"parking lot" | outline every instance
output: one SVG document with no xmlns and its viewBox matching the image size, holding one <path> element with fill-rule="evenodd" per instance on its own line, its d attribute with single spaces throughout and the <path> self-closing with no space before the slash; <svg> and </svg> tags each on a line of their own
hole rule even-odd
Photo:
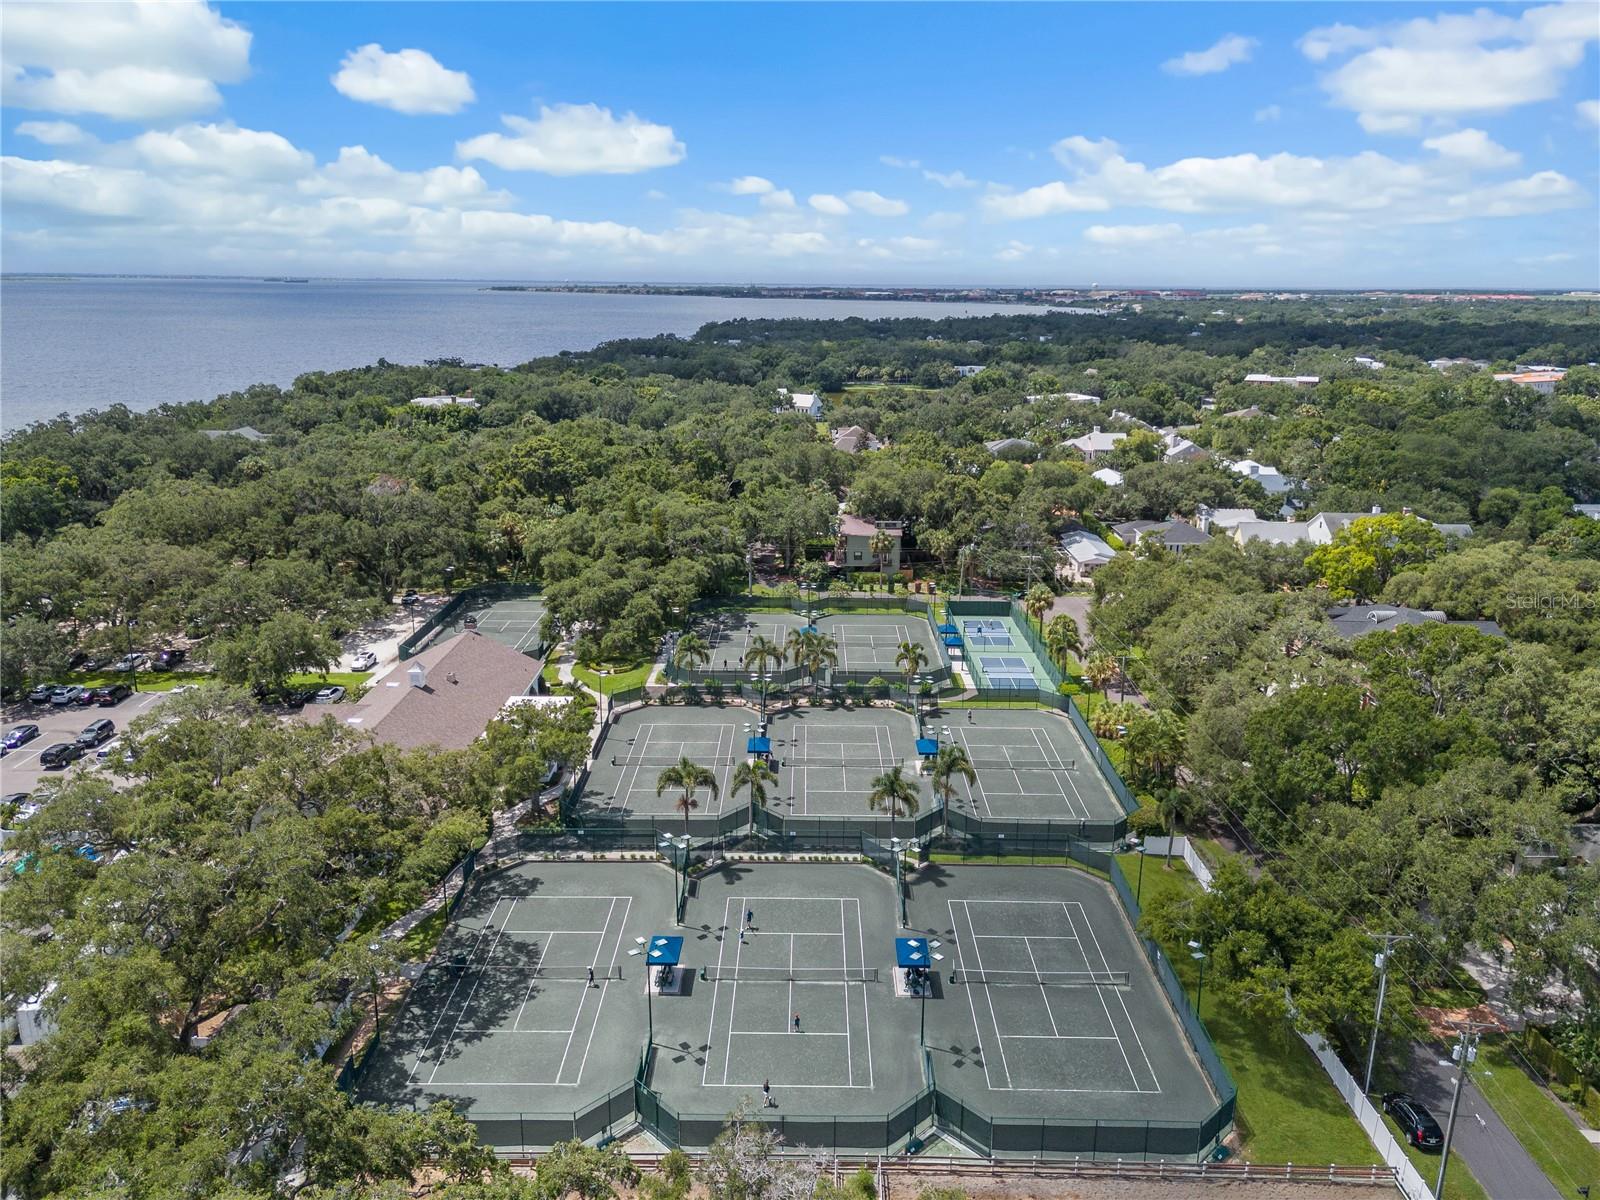
<svg viewBox="0 0 1600 1200">
<path fill-rule="evenodd" d="M 105 718 L 114 721 L 119 736 L 129 723 L 164 701 L 170 692 L 137 692 L 112 707 L 70 705 L 64 708 L 18 702 L 4 707 L 4 731 L 9 732 L 17 725 L 36 724 L 40 729 L 39 736 L 0 759 L 0 791 L 6 793 L 35 792 L 42 781 L 95 766 L 97 751 L 116 746 L 116 739 L 88 752 L 84 757 L 62 771 L 45 769 L 39 762 L 40 752 L 59 742 L 73 742 L 81 731 L 92 722 Z"/>
</svg>

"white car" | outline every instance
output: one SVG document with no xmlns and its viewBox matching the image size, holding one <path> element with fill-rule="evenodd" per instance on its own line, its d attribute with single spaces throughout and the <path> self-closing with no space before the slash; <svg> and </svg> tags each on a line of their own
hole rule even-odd
<svg viewBox="0 0 1600 1200">
<path fill-rule="evenodd" d="M 317 691 L 312 702 L 316 704 L 335 704 L 344 699 L 347 690 L 342 686 L 332 684 Z"/>
<path fill-rule="evenodd" d="M 357 652 L 351 659 L 352 669 L 358 671 L 368 671 L 374 669 L 378 663 L 377 655 L 369 650 Z"/>
</svg>

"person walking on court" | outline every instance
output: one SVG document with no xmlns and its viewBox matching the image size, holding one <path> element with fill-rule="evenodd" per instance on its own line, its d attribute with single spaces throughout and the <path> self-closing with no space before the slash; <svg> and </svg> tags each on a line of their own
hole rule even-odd
<svg viewBox="0 0 1600 1200">
<path fill-rule="evenodd" d="M 587 986 L 592 988 L 597 986 L 595 981 L 594 970 L 592 966 L 587 968 Z"/>
<path fill-rule="evenodd" d="M 771 1093 L 770 1078 L 763 1083 L 763 1107 L 768 1108 L 777 1107 L 773 1099 Z"/>
<path fill-rule="evenodd" d="M 796 1011 L 793 1015 L 792 1027 L 793 1025 L 793 1032 L 798 1033 L 801 1031 L 800 1015 Z"/>
<path fill-rule="evenodd" d="M 746 911 L 745 920 L 745 927 L 747 931 L 753 932 L 753 909 L 751 909 Z"/>
<path fill-rule="evenodd" d="M 973 712 L 969 707 L 967 714 L 969 724 L 974 723 L 974 716 Z"/>
</svg>

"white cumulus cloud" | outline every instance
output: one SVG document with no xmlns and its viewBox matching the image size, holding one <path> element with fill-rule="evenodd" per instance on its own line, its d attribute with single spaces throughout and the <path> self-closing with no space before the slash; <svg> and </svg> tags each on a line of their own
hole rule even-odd
<svg viewBox="0 0 1600 1200">
<path fill-rule="evenodd" d="M 509 170 L 535 171 L 558 176 L 593 174 L 632 174 L 676 164 L 684 159 L 687 150 L 670 127 L 647 121 L 630 112 L 618 117 L 609 109 L 592 104 L 541 106 L 537 120 L 509 114 L 501 116 L 510 133 L 485 133 L 458 143 L 457 152 L 462 159 L 480 159 Z"/>
<path fill-rule="evenodd" d="M 148 131 L 132 140 L 132 149 L 147 163 L 158 168 L 189 174 L 217 175 L 240 179 L 292 179 L 302 176 L 314 166 L 314 157 L 277 133 L 252 130 L 224 124 L 188 124 L 169 131 Z"/>
<path fill-rule="evenodd" d="M 1600 99 L 1591 99 L 1578 102 L 1575 107 L 1577 114 L 1584 120 L 1593 125 L 1600 126 Z"/>
<path fill-rule="evenodd" d="M 1499 112 L 1557 96 L 1568 73 L 1584 61 L 1587 44 L 1600 38 L 1600 26 L 1592 4 L 1580 2 L 1544 5 L 1515 13 L 1502 9 L 1463 10 L 1366 28 L 1337 25 L 1311 30 L 1299 42 L 1303 54 L 1315 63 L 1344 59 L 1319 79 L 1334 105 L 1356 112 L 1367 132 L 1415 133 L 1422 118 L 1449 118 L 1467 114 Z"/>
<path fill-rule="evenodd" d="M 771 181 L 763 177 L 752 175 L 732 179 L 726 186 L 727 190 L 735 195 L 765 195 L 773 192 L 776 185 Z"/>
<path fill-rule="evenodd" d="M 458 113 L 476 98 L 468 73 L 446 68 L 430 54 L 420 49 L 408 48 L 389 53 L 379 43 L 369 43 L 346 54 L 337 73 L 330 78 L 335 89 L 348 98 L 409 115 Z"/>
<path fill-rule="evenodd" d="M 842 199 L 835 195 L 823 193 L 811 195 L 808 200 L 809 207 L 825 215 L 840 216 L 846 215 L 851 211 L 849 205 Z"/>
<path fill-rule="evenodd" d="M 173 0 L 169 3 L 117 3 L 66 5 L 55 3 L 7 3 L 0 10 L 0 54 L 3 58 L 3 102 L 10 106 L 66 113 L 88 113 L 128 121 L 160 120 L 207 111 L 222 103 L 217 84 L 237 82 L 248 76 L 251 33 L 197 0 Z"/>
<path fill-rule="evenodd" d="M 1236 34 L 1228 34 L 1206 49 L 1188 52 L 1163 63 L 1161 68 L 1169 74 L 1192 76 L 1219 73 L 1234 65 L 1249 61 L 1258 43 L 1257 39 Z"/>
<path fill-rule="evenodd" d="M 902 200 L 885 197 L 875 191 L 865 190 L 855 190 L 846 194 L 846 199 L 851 206 L 871 215 L 883 217 L 903 216 L 909 211 L 909 205 Z"/>
<path fill-rule="evenodd" d="M 1169 240 L 1183 234 L 1182 226 L 1176 223 L 1136 225 L 1092 225 L 1084 231 L 1085 239 L 1098 245 L 1115 247 L 1119 246 L 1142 245 Z"/>
<path fill-rule="evenodd" d="M 1521 155 L 1495 142 L 1485 131 L 1473 128 L 1466 128 L 1449 134 L 1425 139 L 1422 144 L 1442 157 L 1469 166 L 1487 169 L 1494 169 L 1514 166 L 1521 161 Z"/>
<path fill-rule="evenodd" d="M 978 181 L 967 176 L 964 172 L 957 170 L 950 172 L 940 172 L 924 169 L 922 173 L 924 178 L 944 188 L 953 190 L 973 188 L 979 186 Z"/>
<path fill-rule="evenodd" d="M 1111 207 L 1106 197 L 1070 187 L 1063 181 L 1053 181 L 1015 193 L 995 192 L 983 197 L 980 204 L 985 214 L 994 219 L 1029 219 L 1071 212 L 1102 211 Z"/>
<path fill-rule="evenodd" d="M 21 136 L 27 137 L 46 145 L 59 146 L 76 144 L 87 140 L 88 136 L 83 130 L 73 123 L 65 121 L 28 121 L 17 124 L 15 132 Z"/>
<path fill-rule="evenodd" d="M 1258 123 L 1275 122 L 1282 118 L 1282 110 L 1279 105 L 1271 104 L 1258 109 L 1253 113 L 1253 119 Z"/>
</svg>

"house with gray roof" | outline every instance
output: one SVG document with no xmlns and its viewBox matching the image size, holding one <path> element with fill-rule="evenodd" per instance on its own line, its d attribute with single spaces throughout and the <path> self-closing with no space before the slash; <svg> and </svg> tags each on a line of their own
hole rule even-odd
<svg viewBox="0 0 1600 1200">
<path fill-rule="evenodd" d="M 1329 621 L 1340 636 L 1353 639 L 1370 633 L 1391 630 L 1403 625 L 1422 624 L 1432 622 L 1471 626 L 1490 636 L 1504 638 L 1504 634 L 1496 622 L 1489 620 L 1456 621 L 1448 619 L 1441 610 L 1419 610 L 1404 606 L 1373 603 L 1358 603 L 1331 607 L 1326 611 Z"/>
<path fill-rule="evenodd" d="M 1115 558 L 1116 552 L 1111 546 L 1098 536 L 1085 530 L 1077 529 L 1063 534 L 1060 539 L 1060 559 L 1056 572 L 1058 577 L 1074 582 L 1085 582 L 1091 578 L 1094 572 Z"/>
<path fill-rule="evenodd" d="M 199 430 L 203 435 L 213 440 L 228 437 L 239 437 L 252 442 L 266 442 L 269 436 L 250 426 L 242 426 L 237 428 L 217 430 Z"/>
<path fill-rule="evenodd" d="M 307 706 L 299 716 L 313 722 L 331 718 L 350 728 L 368 732 L 379 741 L 408 750 L 430 745 L 442 749 L 466 749 L 512 701 L 530 693 L 542 664 L 507 645 L 469 630 L 423 650 L 379 679 L 359 702 L 332 706 Z"/>
</svg>

